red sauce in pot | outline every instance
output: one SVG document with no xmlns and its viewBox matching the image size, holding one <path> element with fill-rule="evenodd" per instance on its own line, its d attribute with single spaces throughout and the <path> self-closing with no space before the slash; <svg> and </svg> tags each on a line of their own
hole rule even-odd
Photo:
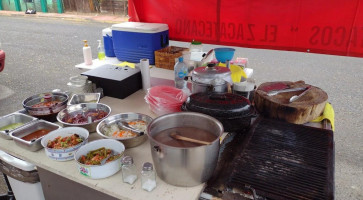
<svg viewBox="0 0 363 200">
<path fill-rule="evenodd" d="M 22 139 L 28 141 L 35 140 L 49 133 L 52 130 L 45 129 L 41 129 L 36 131 L 35 131 L 21 138 Z"/>
<path fill-rule="evenodd" d="M 36 108 L 47 107 L 51 107 L 57 105 L 59 103 L 61 103 L 61 101 L 46 101 L 44 102 L 38 103 L 32 106 L 32 108 Z"/>
</svg>

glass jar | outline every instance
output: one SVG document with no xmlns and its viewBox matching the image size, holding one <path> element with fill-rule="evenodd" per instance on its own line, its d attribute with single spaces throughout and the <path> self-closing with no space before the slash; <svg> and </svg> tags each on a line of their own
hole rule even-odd
<svg viewBox="0 0 363 200">
<path fill-rule="evenodd" d="M 199 41 L 193 40 L 190 45 L 190 49 L 189 47 L 190 52 L 202 52 L 203 50 L 203 46 L 201 42 Z"/>
<path fill-rule="evenodd" d="M 80 94 L 87 93 L 88 91 L 89 85 L 87 79 L 89 79 L 85 76 L 77 75 L 79 76 L 74 76 L 69 78 L 70 82 L 67 83 L 68 88 L 68 92 L 71 94 Z"/>
<path fill-rule="evenodd" d="M 153 165 L 151 163 L 147 162 L 143 164 L 143 167 L 141 173 L 141 180 L 142 188 L 145 190 L 150 192 L 151 191 L 156 187 L 156 177 L 155 173 L 153 169 Z"/>
<path fill-rule="evenodd" d="M 127 183 L 132 184 L 136 181 L 137 177 L 137 173 L 135 163 L 134 165 L 133 158 L 130 156 L 124 156 L 122 159 L 122 172 L 123 182 Z"/>
</svg>

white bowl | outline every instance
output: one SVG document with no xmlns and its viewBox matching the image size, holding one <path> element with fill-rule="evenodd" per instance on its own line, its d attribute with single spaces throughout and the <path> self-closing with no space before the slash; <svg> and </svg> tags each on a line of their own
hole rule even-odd
<svg viewBox="0 0 363 200">
<path fill-rule="evenodd" d="M 83 155 L 87 155 L 88 152 L 104 147 L 108 149 L 112 149 L 115 153 L 116 154 L 122 154 L 125 150 L 125 146 L 120 142 L 116 140 L 112 139 L 101 139 L 89 143 L 85 145 L 78 149 L 74 155 L 74 159 L 75 159 L 78 165 L 78 169 L 81 175 L 83 175 L 92 179 L 100 179 L 108 177 L 113 175 L 118 172 L 121 168 L 121 156 L 117 159 L 109 162 L 103 165 L 87 165 L 83 164 L 78 161 L 81 156 Z"/>
<path fill-rule="evenodd" d="M 63 128 L 52 131 L 45 135 L 41 141 L 42 146 L 45 148 L 45 152 L 48 157 L 54 160 L 61 161 L 65 161 L 72 160 L 74 156 L 75 151 L 81 147 L 83 145 L 87 143 L 89 135 L 89 133 L 87 129 L 79 127 L 65 127 L 67 128 Z M 77 134 L 84 139 L 83 142 L 75 146 L 70 147 L 65 149 L 58 149 L 48 148 L 47 145 L 48 141 L 53 140 L 57 137 L 59 136 L 64 137 L 74 135 L 72 134 Z"/>
</svg>

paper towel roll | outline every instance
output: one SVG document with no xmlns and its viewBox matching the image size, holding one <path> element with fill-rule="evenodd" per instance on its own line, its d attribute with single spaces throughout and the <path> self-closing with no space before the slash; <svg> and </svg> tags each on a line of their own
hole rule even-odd
<svg viewBox="0 0 363 200">
<path fill-rule="evenodd" d="M 142 82 L 143 90 L 145 90 L 149 89 L 151 85 L 150 80 L 150 75 L 149 60 L 147 59 L 141 59 L 140 62 L 140 67 L 142 78 Z"/>
</svg>

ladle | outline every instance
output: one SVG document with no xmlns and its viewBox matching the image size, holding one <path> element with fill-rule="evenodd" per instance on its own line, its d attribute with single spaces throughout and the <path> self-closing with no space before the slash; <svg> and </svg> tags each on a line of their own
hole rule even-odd
<svg viewBox="0 0 363 200">
<path fill-rule="evenodd" d="M 210 142 L 204 141 L 191 138 L 179 135 L 180 134 L 176 132 L 172 132 L 171 134 L 170 132 L 170 137 L 171 137 L 177 140 L 187 141 L 189 142 L 205 145 L 209 145 L 212 143 Z"/>
</svg>

